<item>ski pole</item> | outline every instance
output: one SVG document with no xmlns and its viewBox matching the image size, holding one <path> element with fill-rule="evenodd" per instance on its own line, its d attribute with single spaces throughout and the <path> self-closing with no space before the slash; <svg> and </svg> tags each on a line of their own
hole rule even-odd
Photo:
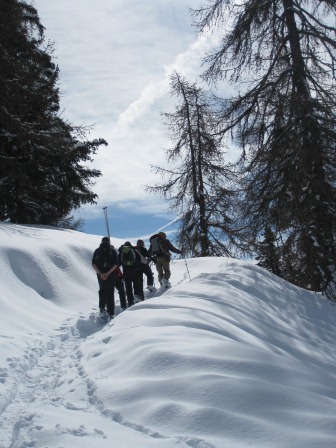
<svg viewBox="0 0 336 448">
<path fill-rule="evenodd" d="M 188 267 L 187 262 L 185 256 L 184 259 L 187 270 L 188 275 L 189 277 L 190 282 L 191 280 L 191 279 Z"/>
</svg>

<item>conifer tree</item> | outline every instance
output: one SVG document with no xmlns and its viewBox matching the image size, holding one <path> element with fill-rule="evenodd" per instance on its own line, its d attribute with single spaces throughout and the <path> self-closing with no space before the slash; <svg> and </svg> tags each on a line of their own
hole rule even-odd
<svg viewBox="0 0 336 448">
<path fill-rule="evenodd" d="M 178 98 L 179 102 L 174 112 L 163 114 L 174 146 L 166 151 L 169 168 L 156 167 L 156 171 L 167 181 L 153 187 L 148 187 L 149 191 L 161 194 L 170 201 L 170 207 L 181 216 L 179 229 L 176 240 L 180 247 L 184 247 L 184 254 L 195 256 L 232 255 L 232 248 L 239 240 L 239 235 L 234 232 L 232 200 L 235 194 L 226 185 L 233 175 L 229 165 L 223 166 L 223 150 L 220 137 L 216 136 L 216 131 L 214 115 L 209 98 L 196 84 L 191 84 L 175 72 L 171 78 L 171 93 Z"/>
<path fill-rule="evenodd" d="M 258 261 L 257 265 L 262 267 L 279 276 L 281 273 L 279 251 L 276 245 L 275 238 L 274 234 L 269 226 L 266 226 L 264 234 L 264 238 L 261 242 L 257 244 L 257 254 L 256 260 Z"/>
<path fill-rule="evenodd" d="M 61 118 L 59 111 L 59 93 L 57 85 L 59 74 L 58 68 L 52 61 L 52 45 L 45 43 L 44 28 L 40 22 L 36 9 L 27 3 L 16 0 L 7 0 L 0 3 L 0 205 L 0 219 L 16 223 L 29 223 L 55 225 L 60 222 L 65 222 L 70 212 L 82 204 L 95 202 L 96 196 L 90 189 L 91 179 L 102 175 L 99 171 L 87 168 L 84 164 L 92 161 L 92 156 L 101 144 L 107 143 L 102 139 L 91 142 L 85 139 L 85 129 L 71 125 Z"/>
<path fill-rule="evenodd" d="M 200 18 L 199 25 L 201 30 L 219 25 L 224 28 L 231 14 L 232 26 L 225 34 L 220 46 L 206 58 L 208 66 L 205 76 L 209 81 L 218 82 L 225 77 L 233 83 L 239 92 L 236 97 L 223 101 L 221 118 L 222 132 L 233 131 L 242 148 L 241 166 L 246 194 L 245 216 L 256 237 L 265 226 L 271 226 L 277 239 L 282 241 L 282 256 L 290 260 L 285 278 L 300 286 L 327 294 L 330 299 L 335 300 L 335 277 L 336 265 L 335 242 L 336 194 L 335 186 L 336 164 L 335 152 L 336 142 L 336 92 L 335 88 L 336 46 L 336 30 L 335 26 L 336 4 L 335 0 L 274 0 L 266 1 L 250 0 L 243 2 L 216 0 L 198 12 Z"/>
</svg>

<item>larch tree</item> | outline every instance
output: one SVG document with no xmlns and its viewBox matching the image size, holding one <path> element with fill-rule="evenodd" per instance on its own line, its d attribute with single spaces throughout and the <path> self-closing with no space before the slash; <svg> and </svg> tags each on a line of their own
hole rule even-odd
<svg viewBox="0 0 336 448">
<path fill-rule="evenodd" d="M 233 200 L 235 193 L 226 186 L 233 178 L 233 173 L 228 163 L 224 167 L 223 160 L 223 148 L 220 135 L 216 134 L 215 113 L 211 106 L 211 102 L 204 91 L 195 84 L 189 82 L 175 72 L 171 77 L 171 94 L 178 98 L 178 104 L 173 113 L 167 113 L 163 114 L 173 146 L 166 151 L 169 168 L 155 167 L 156 172 L 160 174 L 164 180 L 161 184 L 147 188 L 149 191 L 160 194 L 170 202 L 170 208 L 180 216 L 180 225 L 176 239 L 184 254 L 196 257 L 232 255 L 232 249 L 238 243 L 240 238 L 234 228 Z"/>
<path fill-rule="evenodd" d="M 26 2 L 15 0 L 7 0 L 0 3 L 0 198 L 0 220 L 24 224 L 71 225 L 70 213 L 82 204 L 95 202 L 97 196 L 91 190 L 91 181 L 102 174 L 97 170 L 88 168 L 85 164 L 92 161 L 92 156 L 101 144 L 107 144 L 104 140 L 87 141 L 84 128 L 71 125 L 62 118 L 60 112 L 58 86 L 59 70 L 52 60 L 52 46 L 45 42 L 44 31 L 35 8 Z"/>
<path fill-rule="evenodd" d="M 218 83 L 226 77 L 238 90 L 238 95 L 222 101 L 221 132 L 225 135 L 229 130 L 234 135 L 242 149 L 240 165 L 245 193 L 245 219 L 258 237 L 267 227 L 271 227 L 280 246 L 283 261 L 288 268 L 284 270 L 286 279 L 302 287 L 325 294 L 332 300 L 336 300 L 335 285 L 336 259 L 335 249 L 336 199 L 335 181 L 336 167 L 336 93 L 335 84 L 336 54 L 336 0 L 251 0 L 241 1 L 218 0 L 208 2 L 207 6 L 195 12 L 198 17 L 198 25 L 201 31 L 218 27 L 227 27 L 220 45 L 205 57 L 207 68 L 204 76 L 210 82 Z"/>
</svg>

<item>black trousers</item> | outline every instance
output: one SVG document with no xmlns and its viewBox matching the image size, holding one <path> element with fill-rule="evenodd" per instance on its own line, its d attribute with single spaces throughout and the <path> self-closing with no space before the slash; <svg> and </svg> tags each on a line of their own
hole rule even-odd
<svg viewBox="0 0 336 448">
<path fill-rule="evenodd" d="M 147 286 L 153 286 L 154 284 L 154 275 L 151 269 L 149 264 L 141 264 L 141 269 L 143 273 L 144 273 L 147 278 Z"/>
<path fill-rule="evenodd" d="M 112 272 L 105 281 L 103 280 L 97 275 L 99 286 L 99 307 L 101 310 L 106 308 L 108 313 L 111 315 L 115 314 L 114 310 L 115 308 L 114 296 L 115 278 Z"/>
<path fill-rule="evenodd" d="M 134 295 L 136 295 L 143 299 L 144 294 L 143 291 L 142 271 L 138 267 L 134 266 L 123 266 L 123 270 L 125 286 L 128 306 L 134 305 Z"/>
<path fill-rule="evenodd" d="M 126 298 L 125 287 L 123 278 L 117 277 L 115 277 L 115 288 L 117 289 L 119 297 L 120 303 L 120 307 L 124 309 L 128 308 L 127 307 L 126 302 Z"/>
</svg>

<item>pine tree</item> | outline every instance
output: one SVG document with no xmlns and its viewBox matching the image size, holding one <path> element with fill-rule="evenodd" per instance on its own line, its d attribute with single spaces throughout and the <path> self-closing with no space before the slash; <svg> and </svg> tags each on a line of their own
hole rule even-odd
<svg viewBox="0 0 336 448">
<path fill-rule="evenodd" d="M 0 219 L 18 223 L 29 223 L 54 225 L 66 218 L 72 210 L 85 203 L 94 203 L 97 196 L 90 189 L 91 179 L 102 175 L 99 171 L 86 168 L 83 163 L 92 161 L 92 156 L 101 144 L 107 144 L 103 139 L 92 142 L 86 141 L 84 128 L 72 126 L 60 117 L 59 94 L 57 85 L 59 74 L 58 68 L 52 61 L 52 45 L 45 44 L 44 28 L 41 24 L 36 9 L 27 3 L 16 0 L 8 0 L 0 4 L 0 194 L 1 200 Z"/>
<path fill-rule="evenodd" d="M 241 167 L 246 191 L 246 218 L 255 231 L 256 237 L 265 226 L 271 226 L 279 240 L 283 240 L 282 255 L 292 261 L 296 257 L 297 263 L 287 262 L 286 279 L 300 286 L 316 291 L 322 291 L 335 301 L 334 274 L 336 270 L 335 238 L 336 198 L 335 182 L 336 110 L 335 72 L 336 53 L 335 26 L 331 25 L 335 21 L 336 5 L 334 0 L 316 1 L 291 0 L 249 1 L 240 3 L 217 0 L 199 12 L 201 18 L 199 25 L 202 30 L 223 23 L 231 12 L 233 20 L 232 28 L 226 34 L 220 47 L 207 58 L 208 68 L 204 77 L 215 82 L 226 76 L 240 89 L 240 93 L 230 100 L 223 101 L 222 122 L 222 132 L 233 131 L 242 147 Z"/>
</svg>

